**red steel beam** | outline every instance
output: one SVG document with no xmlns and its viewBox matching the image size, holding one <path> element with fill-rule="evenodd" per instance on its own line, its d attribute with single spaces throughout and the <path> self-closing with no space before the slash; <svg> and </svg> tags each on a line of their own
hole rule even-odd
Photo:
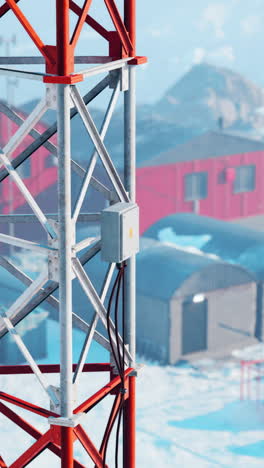
<svg viewBox="0 0 264 468">
<path fill-rule="evenodd" d="M 74 432 L 76 436 L 90 457 L 96 465 L 97 468 L 108 468 L 106 464 L 104 467 L 103 460 L 103 459 L 101 455 L 92 442 L 80 424 L 78 426 L 74 428 Z"/>
<path fill-rule="evenodd" d="M 92 0 L 86 0 L 85 2 L 77 23 L 71 39 L 70 44 L 74 47 L 75 47 L 79 38 L 81 31 L 86 19 L 88 12 L 89 9 L 91 5 Z"/>
<path fill-rule="evenodd" d="M 0 367 L 0 375 L 25 374 L 33 374 L 32 368 L 27 365 L 5 365 Z M 88 363 L 84 365 L 83 372 L 111 372 L 111 363 Z M 50 374 L 51 373 L 60 373 L 60 364 L 45 364 L 43 365 L 39 365 L 39 368 L 42 373 Z M 77 364 L 73 364 L 73 373 L 78 365 Z"/>
<path fill-rule="evenodd" d="M 73 443 L 73 428 L 71 427 L 60 427 L 61 433 L 61 468 L 73 468 L 74 464 Z"/>
<path fill-rule="evenodd" d="M 41 438 L 43 434 L 36 429 L 32 426 L 26 421 L 14 412 L 9 408 L 4 405 L 5 404 L 0 403 L 0 411 L 9 419 L 26 432 L 31 436 L 37 440 Z M 59 457 L 61 457 L 61 449 L 55 443 L 51 443 L 48 448 L 52 452 Z M 74 468 L 86 468 L 81 463 L 75 460 L 74 461 Z"/>
<path fill-rule="evenodd" d="M 107 442 L 109 438 L 119 410 L 120 406 L 120 402 L 122 397 L 120 393 L 115 397 L 115 398 L 110 415 L 107 423 L 102 442 L 100 448 L 100 453 L 101 453 L 103 457 L 105 452 Z"/>
<path fill-rule="evenodd" d="M 85 22 L 90 26 L 100 35 L 104 38 L 104 39 L 109 40 L 109 32 L 100 24 L 89 15 L 86 16 Z M 73 12 L 79 16 L 80 16 L 82 10 L 79 5 L 78 5 L 72 0 L 70 0 L 70 8 Z"/>
<path fill-rule="evenodd" d="M 2 457 L 0 455 L 0 467 L 3 468 L 8 468 Z"/>
<path fill-rule="evenodd" d="M 38 440 L 42 435 L 42 433 L 41 433 L 25 420 L 18 415 L 12 410 L 8 407 L 2 403 L 0 401 L 0 412 L 26 432 L 31 436 L 36 439 Z"/>
<path fill-rule="evenodd" d="M 6 3 L 4 4 L 0 7 L 0 18 L 4 16 L 9 10 L 10 12 L 10 6 Z M 16 4 L 17 3 L 21 0 L 15 0 Z"/>
<path fill-rule="evenodd" d="M 43 56 L 45 56 L 47 60 L 52 60 L 52 58 L 47 52 L 45 49 L 45 45 L 44 44 L 30 23 L 17 5 L 15 0 L 6 0 L 6 2 L 17 18 L 28 34 L 32 40 Z"/>
<path fill-rule="evenodd" d="M 115 0 L 104 0 L 107 8 L 112 19 L 114 25 L 118 34 L 123 47 L 128 55 L 130 51 L 131 51 L 133 47 L 127 31 L 125 27 L 124 23 L 121 17 L 118 9 L 114 1 Z"/>
<path fill-rule="evenodd" d="M 50 444 L 52 441 L 52 430 L 50 429 L 43 435 L 27 450 L 13 463 L 10 466 L 10 468 L 23 468 L 26 466 L 45 450 Z"/>
<path fill-rule="evenodd" d="M 134 56 L 136 55 L 136 0 L 124 0 L 124 20 L 127 31 L 128 31 L 129 35 L 132 45 L 131 55 Z"/>
<path fill-rule="evenodd" d="M 56 0 L 56 37 L 57 59 L 57 74 L 63 76 L 69 75 L 70 73 L 74 71 L 74 62 L 73 49 L 70 44 L 69 33 L 70 29 L 69 22 L 69 0 Z"/>
<path fill-rule="evenodd" d="M 136 393 L 136 377 L 132 375 L 129 379 L 129 396 L 126 400 L 124 406 L 124 438 L 123 445 L 124 443 L 123 458 L 123 466 L 127 468 L 136 468 L 136 403 L 135 399 Z"/>
<path fill-rule="evenodd" d="M 96 405 L 97 404 L 115 388 L 121 383 L 121 379 L 119 375 L 117 377 L 113 379 L 106 385 L 97 392 L 92 396 L 86 400 L 81 404 L 74 410 L 74 414 L 76 414 L 80 412 L 86 412 Z M 134 369 L 133 368 L 129 368 L 125 371 L 124 375 L 125 379 Z"/>
<path fill-rule="evenodd" d="M 0 399 L 29 411 L 49 419 L 50 416 L 54 417 L 58 417 L 59 415 L 46 409 L 40 407 L 32 404 L 26 401 L 20 399 L 16 397 L 10 395 L 3 392 L 0 392 Z"/>
</svg>

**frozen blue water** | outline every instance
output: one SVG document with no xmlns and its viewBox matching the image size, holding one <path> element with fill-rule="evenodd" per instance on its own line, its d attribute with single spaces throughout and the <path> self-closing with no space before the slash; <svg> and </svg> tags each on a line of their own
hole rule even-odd
<svg viewBox="0 0 264 468">
<path fill-rule="evenodd" d="M 178 421 L 170 421 L 167 423 L 171 426 L 179 428 L 200 430 L 213 431 L 226 431 L 236 433 L 242 432 L 263 430 L 264 424 L 264 405 L 254 401 L 236 401 L 227 404 L 222 408 L 216 411 L 205 413 L 199 416 Z"/>
</svg>

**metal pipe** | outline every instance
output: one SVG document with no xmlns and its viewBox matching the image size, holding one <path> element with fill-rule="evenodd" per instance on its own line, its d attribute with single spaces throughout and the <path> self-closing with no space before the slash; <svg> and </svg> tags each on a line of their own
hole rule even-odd
<svg viewBox="0 0 264 468">
<path fill-rule="evenodd" d="M 67 75 L 74 71 L 73 49 L 70 45 L 69 28 L 70 30 L 69 19 L 69 0 L 56 0 L 56 35 L 57 57 L 57 71 L 58 75 Z"/>
<path fill-rule="evenodd" d="M 136 410 L 136 376 L 128 376 L 129 384 L 129 398 L 125 401 L 124 410 L 124 417 L 123 421 L 124 425 L 123 452 L 123 467 L 128 468 L 135 468 L 136 466 Z"/>
<path fill-rule="evenodd" d="M 125 92 L 124 108 L 125 116 L 125 163 L 124 172 L 125 188 L 129 194 L 131 201 L 135 203 L 136 197 L 136 116 L 136 86 L 135 67 L 129 66 L 129 90 Z M 135 286 L 135 276 L 136 272 L 135 263 L 135 257 L 133 256 L 128 260 L 127 265 L 125 279 L 125 288 L 126 292 L 125 296 L 125 342 L 129 345 L 129 349 L 133 360 L 130 364 L 132 368 L 135 363 L 136 348 L 135 343 L 135 336 L 136 332 L 135 327 L 136 320 L 135 307 L 135 297 L 136 293 Z"/>
<path fill-rule="evenodd" d="M 124 173 L 125 187 L 129 194 L 132 202 L 136 201 L 136 84 L 135 67 L 129 66 L 129 89 L 125 92 L 124 105 L 124 118 L 125 122 L 124 135 L 125 158 L 124 165 Z M 136 359 L 136 269 L 135 256 L 132 256 L 127 262 L 127 266 L 125 274 L 124 294 L 125 298 L 125 308 L 124 339 L 129 348 L 131 356 L 130 366 L 134 368 Z M 123 466 L 127 468 L 135 468 L 136 464 L 135 460 L 136 446 L 135 440 L 136 428 L 135 391 L 136 382 L 134 377 L 129 377 L 129 397 L 124 405 L 123 420 Z"/>
<path fill-rule="evenodd" d="M 72 217 L 75 223 L 80 213 L 81 208 L 91 180 L 92 175 L 96 165 L 98 159 L 98 155 L 96 149 L 91 156 L 87 171 L 80 191 L 75 205 L 73 215 Z M 100 130 L 100 136 L 103 142 L 106 135 L 118 98 L 120 89 L 120 82 L 118 77 L 115 89 L 114 89 Z"/>
<path fill-rule="evenodd" d="M 60 379 L 61 401 L 61 416 L 67 418 L 71 417 L 73 408 L 72 387 L 72 286 L 71 259 L 71 251 L 73 243 L 71 216 L 71 165 L 70 142 L 70 89 L 69 85 L 65 85 L 57 84 L 58 110 L 57 109 L 58 132 L 58 197 L 59 231 L 59 273 L 60 285 L 59 289 L 60 309 L 60 358 L 61 370 Z M 67 465 L 68 468 L 73 465 Z"/>
<path fill-rule="evenodd" d="M 130 37 L 131 43 L 132 41 L 133 48 L 130 53 L 130 55 L 135 56 L 136 52 L 136 0 L 125 0 L 124 3 L 124 13 L 125 25 Z"/>
<path fill-rule="evenodd" d="M 71 468 L 74 466 L 74 462 L 73 457 L 74 457 L 73 450 L 73 428 L 71 427 L 61 427 L 61 467 L 64 468 Z"/>
</svg>

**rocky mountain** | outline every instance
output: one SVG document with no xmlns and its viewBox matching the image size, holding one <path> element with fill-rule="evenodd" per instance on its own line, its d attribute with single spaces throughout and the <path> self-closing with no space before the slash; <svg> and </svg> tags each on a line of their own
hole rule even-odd
<svg viewBox="0 0 264 468">
<path fill-rule="evenodd" d="M 255 129 L 259 129 L 264 126 L 264 116 L 259 112 L 264 105 L 264 94 L 263 90 L 237 73 L 229 69 L 218 67 L 204 63 L 195 66 L 187 73 L 172 87 L 167 91 L 163 98 L 159 101 L 155 107 L 155 111 L 157 116 L 164 120 L 188 127 L 194 127 L 210 129 L 215 128 L 220 118 L 223 128 L 245 131 Z"/>
<path fill-rule="evenodd" d="M 137 144 L 138 166 L 143 166 L 145 162 L 161 153 L 187 141 L 197 135 L 210 130 L 216 130 L 221 125 L 225 131 L 241 134 L 248 137 L 261 138 L 264 125 L 264 113 L 260 113 L 264 105 L 264 91 L 234 71 L 204 63 L 195 66 L 168 90 L 159 102 L 153 105 L 139 106 L 137 114 Z M 123 133 L 121 109 L 119 108 L 114 115 L 106 139 L 106 144 L 114 158 L 117 165 L 121 166 L 123 150 Z M 77 160 L 86 159 L 92 148 L 89 138 L 79 118 L 77 116 L 73 121 L 73 127 L 72 150 Z M 95 121 L 99 127 L 104 115 L 100 109 L 90 108 Z M 48 112 L 45 117 L 48 124 L 55 119 L 54 113 Z M 30 102 L 22 109 L 28 113 L 32 108 L 34 103 Z"/>
</svg>

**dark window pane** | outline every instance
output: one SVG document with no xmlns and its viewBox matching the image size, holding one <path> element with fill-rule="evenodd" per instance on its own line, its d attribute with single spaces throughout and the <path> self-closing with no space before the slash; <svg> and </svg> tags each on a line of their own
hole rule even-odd
<svg viewBox="0 0 264 468">
<path fill-rule="evenodd" d="M 240 166 L 236 168 L 236 175 L 234 183 L 234 193 L 238 193 L 252 191 L 255 189 L 256 169 L 255 165 L 243 165 L 245 166 Z"/>
<path fill-rule="evenodd" d="M 185 177 L 185 201 L 192 201 L 199 200 L 207 198 L 208 190 L 208 176 L 207 172 L 196 172 L 198 173 L 187 174 Z"/>
</svg>

